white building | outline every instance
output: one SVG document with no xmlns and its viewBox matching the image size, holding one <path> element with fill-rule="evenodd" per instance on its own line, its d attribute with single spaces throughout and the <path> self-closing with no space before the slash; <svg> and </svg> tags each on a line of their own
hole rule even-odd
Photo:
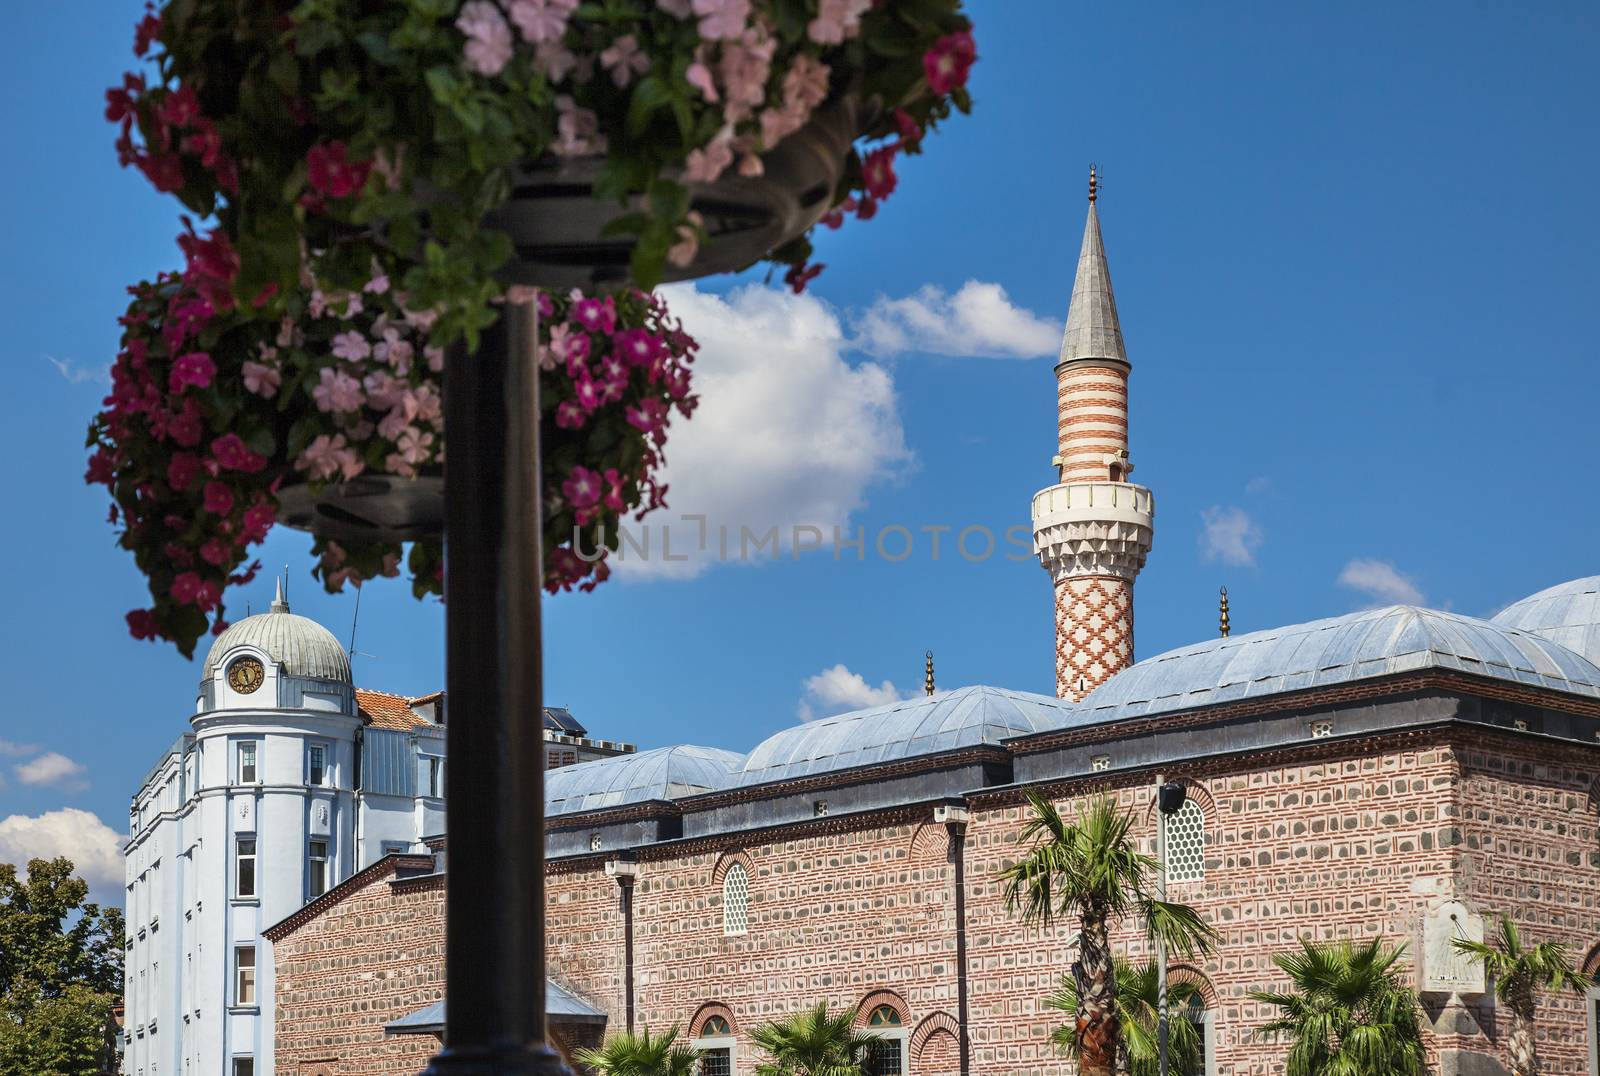
<svg viewBox="0 0 1600 1076">
<path fill-rule="evenodd" d="M 262 931 L 385 854 L 416 848 L 422 837 L 444 832 L 444 709 L 442 696 L 413 700 L 353 688 L 348 655 L 332 633 L 307 618 L 291 615 L 281 586 L 269 612 L 246 618 L 218 636 L 206 660 L 189 732 L 183 734 L 152 769 L 133 798 L 126 858 L 128 944 L 126 999 L 126 1076 L 274 1076 L 273 959 Z"/>
</svg>

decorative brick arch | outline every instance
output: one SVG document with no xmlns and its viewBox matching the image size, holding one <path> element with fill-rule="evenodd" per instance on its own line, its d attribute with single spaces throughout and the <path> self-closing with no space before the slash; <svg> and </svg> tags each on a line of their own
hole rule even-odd
<svg viewBox="0 0 1600 1076">
<path fill-rule="evenodd" d="M 959 1044 L 960 1030 L 958 1021 L 949 1013 L 941 1011 L 930 1014 L 919 1021 L 910 1038 L 910 1052 L 912 1059 L 918 1063 L 920 1073 L 925 1051 L 940 1052 L 940 1046 L 930 1046 L 931 1040 L 948 1036 L 957 1049 L 956 1063 L 959 1064 Z M 941 1071 L 936 1068 L 929 1071 L 936 1074 Z"/>
<path fill-rule="evenodd" d="M 1600 974 L 1600 943 L 1596 943 L 1589 950 L 1580 968 L 1583 973 L 1591 976 Z"/>
<path fill-rule="evenodd" d="M 858 1005 L 853 1025 L 858 1029 L 866 1027 L 871 1013 L 881 1006 L 887 1005 L 896 1011 L 902 1022 L 902 1026 L 908 1030 L 912 1027 L 909 1009 L 903 998 L 892 990 L 876 990 L 866 995 Z"/>
<path fill-rule="evenodd" d="M 910 861 L 931 860 L 942 862 L 949 858 L 949 834 L 945 824 L 929 822 L 919 825 L 913 834 L 910 845 L 909 855 Z"/>
<path fill-rule="evenodd" d="M 701 1038 L 704 1025 L 711 1017 L 719 1016 L 726 1021 L 731 1031 L 737 1035 L 740 1026 L 731 1008 L 721 1002 L 708 1002 L 701 1005 L 690 1021 L 688 1038 Z"/>
<path fill-rule="evenodd" d="M 1179 784 L 1185 788 L 1188 799 L 1194 801 L 1201 808 L 1208 822 L 1215 817 L 1216 807 L 1215 800 L 1202 781 L 1180 776 L 1167 779 L 1167 783 Z M 1152 788 L 1145 804 L 1144 816 L 1147 821 L 1152 821 L 1157 810 L 1154 791 Z"/>
<path fill-rule="evenodd" d="M 303 1070 L 303 1076 L 335 1076 L 333 1068 L 329 1064 L 317 1063 L 308 1068 Z"/>
<path fill-rule="evenodd" d="M 1597 776 L 1591 783 L 1588 790 L 1588 804 L 1591 811 L 1600 811 L 1600 776 Z"/>
<path fill-rule="evenodd" d="M 1214 986 L 1206 975 L 1199 969 L 1192 965 L 1179 963 L 1169 966 L 1168 977 L 1170 982 L 1192 984 L 1198 988 L 1201 996 L 1202 1003 L 1208 1011 L 1217 1011 L 1220 1006 L 1220 998 Z"/>
<path fill-rule="evenodd" d="M 749 855 L 743 850 L 732 850 L 724 853 L 717 861 L 713 870 L 713 883 L 720 888 L 728 871 L 734 863 L 739 863 L 744 867 L 748 878 L 754 876 L 754 870 L 752 861 Z"/>
</svg>

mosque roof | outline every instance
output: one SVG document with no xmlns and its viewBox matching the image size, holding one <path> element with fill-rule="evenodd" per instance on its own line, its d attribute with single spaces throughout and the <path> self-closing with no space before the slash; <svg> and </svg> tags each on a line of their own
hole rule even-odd
<svg viewBox="0 0 1600 1076">
<path fill-rule="evenodd" d="M 235 647 L 247 645 L 257 648 L 275 662 L 281 663 L 286 675 L 351 682 L 351 670 L 348 655 L 344 647 L 330 631 L 312 619 L 291 614 L 280 581 L 276 597 L 268 612 L 248 617 L 231 625 L 218 636 L 209 651 L 204 666 L 203 679 L 209 679 L 224 656 Z"/>
<path fill-rule="evenodd" d="M 545 776 L 546 815 L 550 817 L 651 801 L 668 800 L 721 789 L 733 783 L 734 771 L 744 762 L 744 756 L 730 751 L 690 745 L 679 745 L 574 764 L 551 770 Z"/>
<path fill-rule="evenodd" d="M 1574 580 L 1544 589 L 1509 606 L 1493 617 L 1491 622 L 1501 626 L 1534 632 L 1600 665 L 1600 575 Z"/>
<path fill-rule="evenodd" d="M 750 753 L 736 779 L 743 786 L 932 754 L 983 744 L 998 744 L 1002 739 L 1061 726 L 1072 705 L 1056 698 L 986 686 L 973 686 L 942 692 L 808 722 L 782 730 L 763 741 Z"/>
<path fill-rule="evenodd" d="M 1201 642 L 1141 661 L 1117 674 L 1078 703 L 1068 725 L 1087 725 L 1426 669 L 1445 669 L 1592 697 L 1600 697 L 1600 666 L 1538 634 L 1462 615 L 1401 605 Z"/>
</svg>

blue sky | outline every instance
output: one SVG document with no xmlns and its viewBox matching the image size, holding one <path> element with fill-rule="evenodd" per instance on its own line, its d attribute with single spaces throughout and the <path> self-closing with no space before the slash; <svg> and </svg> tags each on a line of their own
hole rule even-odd
<svg viewBox="0 0 1600 1076">
<path fill-rule="evenodd" d="M 917 534 L 917 551 L 900 563 L 812 554 L 772 564 L 706 566 L 691 578 L 623 581 L 547 604 L 548 701 L 568 705 L 594 734 L 649 745 L 688 740 L 746 750 L 765 734 L 851 695 L 844 673 L 808 691 L 809 679 L 838 665 L 864 678 L 860 698 L 917 688 L 924 648 L 936 651 L 941 685 L 988 683 L 1049 693 L 1053 684 L 1050 586 L 1037 564 L 929 556 L 923 525 L 1007 527 L 1027 521 L 1030 494 L 1050 481 L 1055 399 L 1049 359 L 961 355 L 1055 334 L 1067 308 L 1091 159 L 1105 170 L 1102 220 L 1133 370 L 1133 461 L 1158 500 L 1156 547 L 1137 587 L 1137 649 L 1144 657 L 1215 632 L 1215 588 L 1227 583 L 1239 632 L 1337 613 L 1409 590 L 1427 604 L 1480 616 L 1545 585 L 1597 571 L 1595 303 L 1600 216 L 1591 192 L 1600 161 L 1591 112 L 1600 95 L 1600 10 L 1593 5 L 1118 5 L 990 0 L 972 3 L 981 55 L 972 80 L 978 107 L 901 166 L 901 186 L 876 219 L 824 237 L 814 304 L 749 293 L 718 301 L 738 280 L 711 280 L 683 300 L 725 344 L 705 379 L 708 417 L 721 385 L 729 429 L 675 432 L 675 488 L 732 517 L 793 509 L 874 532 L 897 523 Z M 121 614 L 141 601 L 142 582 L 106 527 L 103 495 L 81 485 L 83 429 L 100 396 L 125 283 L 176 264 L 176 207 L 116 165 L 100 93 L 126 66 L 136 2 L 63 31 L 37 4 L 17 13 L 3 66 L 9 167 L 0 173 L 8 250 L 0 299 L 13 392 L 0 440 L 6 502 L 0 561 L 8 566 L 0 644 L 7 695 L 0 740 L 35 749 L 0 758 L 0 851 L 45 838 L 31 819 L 66 808 L 90 811 L 120 831 L 133 784 L 185 724 L 198 666 L 126 635 Z M 362 685 L 419 694 L 442 684 L 442 614 L 393 584 L 367 588 L 356 665 Z M 937 316 L 968 280 L 1001 286 L 1008 300 L 974 334 L 951 322 L 894 351 L 867 328 L 909 296 Z M 294 607 L 348 636 L 353 600 L 313 593 L 304 536 L 277 532 L 262 559 L 289 566 Z M 741 431 L 764 431 L 787 452 L 739 452 Z M 802 336 L 739 348 L 763 326 L 791 326 Z M 51 751 L 83 767 L 35 767 L 30 785 L 17 770 Z"/>
</svg>

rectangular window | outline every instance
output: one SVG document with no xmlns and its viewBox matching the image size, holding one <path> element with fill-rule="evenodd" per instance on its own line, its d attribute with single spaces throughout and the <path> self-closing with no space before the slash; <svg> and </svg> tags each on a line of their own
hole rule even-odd
<svg viewBox="0 0 1600 1076">
<path fill-rule="evenodd" d="M 252 838 L 238 838 L 236 844 L 236 896 L 243 898 L 252 898 L 256 896 L 256 840 Z"/>
<path fill-rule="evenodd" d="M 321 745 L 313 745 L 308 748 L 308 783 L 313 786 L 321 786 L 325 784 L 326 774 L 326 747 Z"/>
<path fill-rule="evenodd" d="M 904 1076 L 903 1059 L 903 1041 L 898 1038 L 881 1038 L 872 1043 L 868 1049 L 864 1072 L 869 1076 Z"/>
<path fill-rule="evenodd" d="M 253 741 L 243 741 L 238 744 L 238 784 L 257 784 L 257 744 Z"/>
<path fill-rule="evenodd" d="M 328 865 L 328 843 L 324 840 L 311 840 L 309 844 L 308 861 L 308 881 L 309 897 L 314 898 L 326 892 L 329 886 Z"/>
<path fill-rule="evenodd" d="M 235 949 L 235 1005 L 240 1006 L 252 1006 L 256 1004 L 256 949 L 252 946 L 240 946 Z"/>
<path fill-rule="evenodd" d="M 443 759 L 436 757 L 428 757 L 426 761 L 427 769 L 427 796 L 438 799 L 442 795 L 443 777 Z"/>
<path fill-rule="evenodd" d="M 232 1076 L 255 1076 L 255 1072 L 254 1059 L 250 1057 L 237 1057 L 233 1059 Z"/>
<path fill-rule="evenodd" d="M 701 1063 L 700 1072 L 701 1076 L 733 1076 L 731 1050 L 727 1048 L 703 1050 L 700 1055 Z"/>
</svg>

